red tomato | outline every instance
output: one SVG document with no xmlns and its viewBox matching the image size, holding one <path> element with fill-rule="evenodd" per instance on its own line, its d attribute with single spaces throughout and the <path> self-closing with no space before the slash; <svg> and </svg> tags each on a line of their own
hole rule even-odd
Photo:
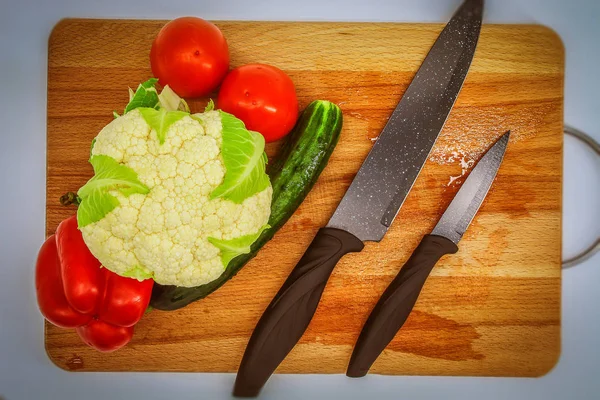
<svg viewBox="0 0 600 400">
<path fill-rule="evenodd" d="M 168 85 L 179 95 L 183 97 L 197 97 L 206 95 L 214 90 L 223 79 L 229 69 L 229 56 L 227 43 L 221 31 L 213 24 L 200 18 L 194 17 L 182 17 L 171 21 L 162 28 L 153 42 L 150 54 L 152 72 L 162 85 Z"/>
<path fill-rule="evenodd" d="M 248 129 L 259 132 L 265 137 L 266 142 L 273 142 L 288 134 L 294 126 L 298 116 L 299 108 L 294 85 L 289 76 L 279 69 L 273 66 L 261 64 L 249 64 L 234 69 L 227 75 L 221 86 L 217 102 L 218 107 L 224 111 L 232 114 L 243 121 Z"/>
</svg>

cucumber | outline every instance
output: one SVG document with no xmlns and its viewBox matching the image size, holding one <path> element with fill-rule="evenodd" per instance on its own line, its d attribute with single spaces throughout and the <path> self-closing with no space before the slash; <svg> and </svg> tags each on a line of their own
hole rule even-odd
<svg viewBox="0 0 600 400">
<path fill-rule="evenodd" d="M 241 255 L 231 260 L 223 274 L 215 280 L 200 286 L 189 288 L 155 284 L 153 290 L 150 306 L 165 311 L 178 309 L 205 297 L 217 289 L 236 274 L 243 266 L 257 254 L 258 250 L 272 238 L 297 209 L 312 188 L 328 161 L 339 139 L 343 121 L 340 107 L 328 101 L 315 100 L 303 111 L 294 128 L 287 137 L 275 162 L 267 167 L 273 189 L 273 194 L 269 222 L 270 228 L 264 231 L 258 239 L 252 244 L 250 253 Z"/>
</svg>

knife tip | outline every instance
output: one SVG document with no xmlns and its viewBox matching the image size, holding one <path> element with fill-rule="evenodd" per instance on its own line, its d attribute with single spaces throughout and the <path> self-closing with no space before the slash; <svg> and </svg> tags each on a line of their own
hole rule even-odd
<svg viewBox="0 0 600 400">
<path fill-rule="evenodd" d="M 482 17 L 484 6 L 484 0 L 465 0 L 462 5 L 461 9 L 463 9 L 463 7 L 476 15 L 480 18 Z"/>
</svg>

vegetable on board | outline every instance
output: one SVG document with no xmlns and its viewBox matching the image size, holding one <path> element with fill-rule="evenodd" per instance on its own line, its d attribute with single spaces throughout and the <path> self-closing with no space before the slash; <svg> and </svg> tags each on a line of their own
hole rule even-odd
<svg viewBox="0 0 600 400">
<path fill-rule="evenodd" d="M 42 246 L 39 252 L 36 265 L 36 288 L 38 304 L 43 316 L 54 325 L 65 328 L 75 328 L 80 337 L 90 346 L 104 352 L 117 350 L 129 342 L 133 334 L 135 324 L 140 320 L 147 308 L 150 298 L 153 284 L 152 280 L 139 281 L 134 279 L 119 276 L 102 267 L 99 262 L 88 250 L 78 229 L 76 217 L 74 216 L 61 222 L 55 234 L 50 236 Z"/>
<path fill-rule="evenodd" d="M 271 205 L 271 214 L 268 222 L 269 226 L 251 246 L 251 251 L 232 259 L 227 268 L 218 278 L 209 283 L 193 288 L 178 287 L 173 285 L 154 285 L 151 306 L 161 310 L 176 310 L 208 295 L 220 287 L 237 273 L 249 260 L 253 258 L 264 244 L 269 241 L 293 214 L 310 191 L 327 163 L 338 141 L 342 126 L 342 112 L 338 106 L 328 101 L 318 100 L 312 102 L 303 112 L 293 130 L 286 139 L 277 158 L 268 168 L 273 188 L 273 199 Z"/>
<path fill-rule="evenodd" d="M 78 224 L 88 248 L 104 267 L 120 275 L 141 280 L 151 278 L 159 284 L 193 287 L 208 283 L 220 277 L 232 259 L 241 254 L 248 253 L 252 244 L 268 226 L 271 205 L 272 189 L 265 167 L 267 161 L 264 138 L 258 133 L 246 129 L 242 121 L 225 112 L 208 107 L 204 113 L 191 114 L 185 111 L 187 105 L 172 91 L 158 94 L 153 79 L 140 85 L 122 115 L 117 117 L 101 130 L 94 140 L 90 160 L 95 174 L 76 194 L 80 202 L 77 213 Z"/>
<path fill-rule="evenodd" d="M 294 83 L 286 73 L 274 66 L 262 64 L 247 64 L 239 67 L 231 71 L 225 78 L 220 88 L 217 103 L 218 107 L 224 111 L 231 113 L 242 120 L 248 129 L 260 132 L 265 138 L 266 142 L 272 142 L 280 139 L 289 133 L 294 126 L 298 117 L 299 109 Z"/>
<path fill-rule="evenodd" d="M 164 25 L 153 42 L 150 53 L 150 61 L 153 74 L 157 77 L 162 85 L 169 85 L 175 92 L 184 97 L 197 97 L 206 95 L 213 91 L 221 82 L 229 69 L 229 53 L 227 43 L 222 33 L 214 24 L 197 17 L 182 17 L 173 20 Z"/>
</svg>

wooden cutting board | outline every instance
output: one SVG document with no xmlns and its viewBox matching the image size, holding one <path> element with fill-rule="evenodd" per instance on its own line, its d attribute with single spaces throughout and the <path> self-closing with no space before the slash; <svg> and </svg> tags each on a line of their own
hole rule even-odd
<svg viewBox="0 0 600 400">
<path fill-rule="evenodd" d="M 513 130 L 506 157 L 490 193 L 459 246 L 459 253 L 442 259 L 431 275 L 409 320 L 371 369 L 372 373 L 397 374 L 513 376 L 539 376 L 551 370 L 560 354 L 561 206 L 564 49 L 557 34 L 541 26 L 485 25 L 468 78 L 431 156 L 389 232 L 380 243 L 368 243 L 362 253 L 345 256 L 332 275 L 315 316 L 303 338 L 277 370 L 282 373 L 344 373 L 356 338 L 372 306 L 423 236 L 431 230 L 464 179 L 462 175 L 504 131 Z M 271 63 L 285 70 L 295 82 L 301 107 L 316 99 L 328 99 L 340 105 L 344 114 L 344 128 L 339 144 L 314 189 L 287 224 L 237 276 L 209 297 L 176 312 L 151 311 L 136 327 L 135 337 L 127 347 L 109 355 L 87 348 L 74 332 L 46 324 L 45 338 L 48 355 L 61 369 L 85 371 L 154 371 L 235 372 L 255 323 L 320 227 L 326 224 L 384 124 L 440 31 L 443 25 L 368 23 L 218 22 L 229 42 L 232 66 L 255 62 Z M 152 76 L 148 59 L 151 42 L 165 21 L 99 20 L 61 20 L 49 38 L 47 158 L 47 235 L 52 234 L 60 221 L 76 212 L 74 208 L 59 206 L 60 194 L 78 189 L 93 175 L 88 160 L 90 141 L 112 118 L 112 110 L 122 110 L 128 99 L 127 89 Z M 202 111 L 206 98 L 191 102 L 192 110 Z M 267 147 L 271 157 L 277 153 L 277 145 Z"/>
</svg>

